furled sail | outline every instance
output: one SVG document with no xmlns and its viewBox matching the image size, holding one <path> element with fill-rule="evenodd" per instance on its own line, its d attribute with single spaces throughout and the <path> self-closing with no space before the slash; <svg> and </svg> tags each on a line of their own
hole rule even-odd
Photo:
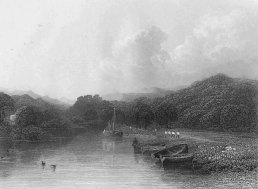
<svg viewBox="0 0 258 189">
<path fill-rule="evenodd" d="M 108 124 L 106 128 L 106 130 L 111 130 L 112 128 L 110 120 L 109 119 Z"/>
<path fill-rule="evenodd" d="M 112 130 L 115 130 L 116 124 L 116 118 L 115 107 L 114 110 L 112 120 Z"/>
</svg>

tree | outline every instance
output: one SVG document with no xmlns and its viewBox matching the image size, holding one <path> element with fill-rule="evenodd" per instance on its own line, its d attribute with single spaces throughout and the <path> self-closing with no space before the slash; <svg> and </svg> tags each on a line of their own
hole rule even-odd
<svg viewBox="0 0 258 189">
<path fill-rule="evenodd" d="M 147 102 L 146 98 L 139 98 L 134 101 L 134 105 L 132 107 L 133 114 L 135 119 L 135 123 L 141 126 L 141 127 L 144 126 L 144 128 L 148 128 L 146 127 L 153 121 L 154 117 L 154 115 L 151 109 L 150 105 L 147 104 L 148 100 Z"/>
<path fill-rule="evenodd" d="M 40 124 L 43 120 L 43 116 L 41 111 L 35 107 L 28 106 L 24 106 L 16 111 L 16 124 L 20 126 L 20 127 L 24 127 L 28 125 L 36 125 Z"/>
<path fill-rule="evenodd" d="M 0 92 L 0 108 L 7 107 L 13 107 L 14 106 L 14 102 L 12 98 L 8 95 L 4 93 Z"/>
<path fill-rule="evenodd" d="M 225 106 L 224 106 L 221 112 L 221 114 L 220 118 L 223 129 L 228 130 L 248 130 L 251 124 L 251 120 L 248 107 L 244 105 L 234 105 L 230 104 Z"/>
<path fill-rule="evenodd" d="M 179 120 L 181 124 L 189 128 L 197 128 L 201 126 L 200 120 L 203 115 L 205 115 L 206 111 L 204 110 L 199 106 L 193 106 L 185 110 L 184 111 L 182 115 L 183 116 L 180 116 Z"/>
<path fill-rule="evenodd" d="M 177 121 L 178 117 L 177 113 L 177 109 L 172 104 L 165 102 L 164 102 L 155 108 L 154 112 L 156 121 L 161 125 L 168 124 L 171 122 L 173 122 Z"/>
<path fill-rule="evenodd" d="M 0 92 L 0 122 L 4 121 L 4 119 L 6 115 L 6 110 L 12 110 L 14 106 L 14 102 L 12 98 L 8 95 L 4 93 Z"/>
<path fill-rule="evenodd" d="M 220 128 L 220 122 L 221 108 L 219 107 L 215 107 L 217 108 L 214 108 L 210 111 L 209 111 L 204 115 L 201 117 L 200 122 L 201 123 L 203 128 Z"/>
<path fill-rule="evenodd" d="M 30 125 L 30 126 L 23 128 L 22 127 L 22 131 L 23 139 L 27 139 L 32 141 L 36 141 L 41 139 L 44 135 L 44 133 L 41 128 L 37 127 L 33 125 Z"/>
</svg>

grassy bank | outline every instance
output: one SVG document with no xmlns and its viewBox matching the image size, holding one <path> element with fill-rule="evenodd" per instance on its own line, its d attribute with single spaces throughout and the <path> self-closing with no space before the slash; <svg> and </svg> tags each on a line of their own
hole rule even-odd
<svg viewBox="0 0 258 189">
<path fill-rule="evenodd" d="M 156 131 L 152 130 L 148 130 L 138 129 L 137 128 L 124 126 L 122 129 L 124 133 L 125 137 L 136 137 L 142 145 L 147 145 L 152 143 L 165 142 L 167 147 L 169 146 L 181 143 L 187 143 L 189 148 L 189 153 L 194 153 L 194 166 L 196 169 L 206 173 L 228 171 L 238 172 L 251 171 L 257 171 L 258 163 L 258 156 L 257 139 L 255 136 L 247 134 L 233 134 L 220 132 L 202 131 L 180 130 L 180 138 L 175 138 L 169 137 L 165 134 L 165 130 L 161 129 Z"/>
</svg>

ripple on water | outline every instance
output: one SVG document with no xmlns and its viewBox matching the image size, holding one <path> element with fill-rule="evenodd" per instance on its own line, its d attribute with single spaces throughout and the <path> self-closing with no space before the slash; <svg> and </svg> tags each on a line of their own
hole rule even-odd
<svg viewBox="0 0 258 189">
<path fill-rule="evenodd" d="M 149 157 L 145 157 L 140 154 L 134 154 L 129 138 L 123 141 L 117 142 L 83 134 L 69 141 L 36 144 L 24 143 L 16 144 L 16 153 L 12 154 L 12 158 L 4 161 L 0 161 L 0 188 L 8 189 L 15 188 L 38 189 L 46 188 L 50 189 L 55 188 L 73 189 L 98 188 L 110 188 L 114 189 L 119 188 L 133 188 L 140 189 L 144 188 L 153 189 L 160 188 L 164 189 L 183 188 L 237 188 L 240 186 L 248 188 L 247 182 L 239 182 L 249 178 L 249 183 L 254 184 L 254 180 L 252 176 L 220 175 L 196 175 L 191 170 L 173 169 L 165 170 L 158 164 Z M 54 171 L 51 167 L 51 164 L 58 165 Z M 42 168 L 41 161 L 45 161 L 46 165 Z M 1 151 L 5 151 L 4 146 L 0 144 Z"/>
</svg>

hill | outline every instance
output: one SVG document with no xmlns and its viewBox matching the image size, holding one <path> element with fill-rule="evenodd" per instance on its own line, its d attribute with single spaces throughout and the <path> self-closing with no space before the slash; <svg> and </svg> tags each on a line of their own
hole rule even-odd
<svg viewBox="0 0 258 189">
<path fill-rule="evenodd" d="M 219 74 L 194 83 L 190 87 L 180 90 L 173 94 L 166 96 L 159 106 L 169 104 L 175 107 L 177 111 L 179 123 L 185 127 L 196 128 L 212 128 L 220 130 L 245 131 L 251 131 L 256 128 L 257 116 L 258 82 L 245 79 L 231 78 L 223 74 Z"/>
<path fill-rule="evenodd" d="M 30 90 L 29 91 L 17 90 L 12 90 L 4 88 L 0 88 L 0 91 L 4 92 L 6 94 L 11 95 L 9 96 L 17 95 L 19 96 L 24 95 L 26 94 L 35 99 L 42 97 L 38 94 Z"/>
<path fill-rule="evenodd" d="M 55 105 L 57 108 L 62 109 L 68 109 L 73 103 L 73 101 L 65 98 L 55 99 L 48 96 L 42 96 L 34 92 L 29 90 L 30 91 L 16 90 L 12 90 L 4 88 L 0 88 L 0 91 L 4 92 L 4 93 L 14 97 L 17 100 L 21 102 L 17 102 L 20 103 L 22 102 L 20 101 L 25 101 L 22 103 L 28 103 L 45 104 L 46 106 L 45 102 L 47 102 L 49 104 Z M 20 98 L 19 100 L 17 99 Z"/>
<path fill-rule="evenodd" d="M 62 136 L 69 136 L 71 133 L 71 121 L 67 118 L 66 111 L 59 106 L 52 103 L 49 103 L 40 98 L 35 99 L 30 96 L 26 94 L 22 95 L 16 95 L 10 96 L 4 93 L 0 92 L 0 113 L 1 111 L 0 120 L 0 130 L 1 136 L 9 137 L 13 139 L 24 140 L 37 140 L 46 139 L 51 137 Z M 15 113 L 14 119 L 9 115 L 13 116 Z"/>
<path fill-rule="evenodd" d="M 51 104 L 55 105 L 61 109 L 67 109 L 72 105 L 70 101 L 69 103 L 68 99 L 66 102 L 56 99 L 52 98 L 48 96 L 44 96 L 40 98 L 47 102 Z"/>
<path fill-rule="evenodd" d="M 148 88 L 144 89 L 144 92 L 138 93 L 112 93 L 104 95 L 103 94 L 103 99 L 111 101 L 116 100 L 128 102 L 130 102 L 138 98 L 145 97 L 152 99 L 159 97 L 163 97 L 169 94 L 175 92 L 173 91 L 168 89 L 164 89 L 156 87 L 152 87 L 154 88 Z"/>
<path fill-rule="evenodd" d="M 226 131 L 239 131 L 250 132 L 257 131 L 258 105 L 258 81 L 238 78 L 232 78 L 222 74 L 217 74 L 217 75 L 195 82 L 188 87 L 171 93 L 163 97 L 153 98 L 138 98 L 130 102 L 113 102 L 114 106 L 121 109 L 125 115 L 125 123 L 133 125 L 140 125 L 146 127 L 151 123 L 156 123 L 164 127 L 181 127 L 193 129 L 206 129 Z"/>
<path fill-rule="evenodd" d="M 15 109 L 18 109 L 24 106 L 32 106 L 37 107 L 43 109 L 47 109 L 53 106 L 53 105 L 50 104 L 41 99 L 42 98 L 35 99 L 30 96 L 26 94 L 22 95 L 15 95 L 11 96 L 14 101 L 15 106 L 14 104 Z"/>
</svg>

